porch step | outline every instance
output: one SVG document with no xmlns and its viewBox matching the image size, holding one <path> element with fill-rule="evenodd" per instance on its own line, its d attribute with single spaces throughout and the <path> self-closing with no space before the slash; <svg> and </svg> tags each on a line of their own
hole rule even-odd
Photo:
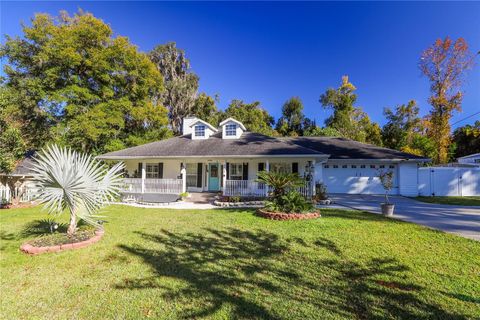
<svg viewBox="0 0 480 320">
<path fill-rule="evenodd" d="M 214 202 L 217 193 L 203 192 L 189 192 L 189 196 L 185 200 L 186 202 L 197 203 L 209 204 Z"/>
</svg>

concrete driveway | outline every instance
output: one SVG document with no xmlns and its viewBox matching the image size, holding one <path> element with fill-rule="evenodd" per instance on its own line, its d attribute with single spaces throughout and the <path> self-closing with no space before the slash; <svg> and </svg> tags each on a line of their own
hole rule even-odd
<svg viewBox="0 0 480 320">
<path fill-rule="evenodd" d="M 403 220 L 427 226 L 432 228 L 441 230 L 475 240 L 480 241 L 480 206 L 462 206 L 433 204 L 421 202 L 406 197 L 396 196 L 391 196 L 389 200 L 395 204 L 394 218 Z M 360 195 L 334 194 L 330 197 L 336 204 L 353 209 L 361 210 L 381 214 L 380 203 L 384 201 L 384 196 L 380 195 Z"/>
</svg>

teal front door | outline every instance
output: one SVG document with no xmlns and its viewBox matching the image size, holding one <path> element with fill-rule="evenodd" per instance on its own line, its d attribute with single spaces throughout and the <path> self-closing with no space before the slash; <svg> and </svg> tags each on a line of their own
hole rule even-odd
<svg viewBox="0 0 480 320">
<path fill-rule="evenodd" d="M 208 190 L 211 191 L 219 191 L 219 167 L 218 163 L 210 163 L 209 165 L 208 184 Z"/>
</svg>

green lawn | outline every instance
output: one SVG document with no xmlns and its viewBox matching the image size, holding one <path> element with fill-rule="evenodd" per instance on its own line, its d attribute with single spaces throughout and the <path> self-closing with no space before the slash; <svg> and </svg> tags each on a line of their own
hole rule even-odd
<svg viewBox="0 0 480 320">
<path fill-rule="evenodd" d="M 429 203 L 433 203 L 451 205 L 474 206 L 480 206 L 480 196 L 470 196 L 462 197 L 452 196 L 446 197 L 448 196 L 442 196 L 430 197 L 420 196 L 415 198 L 416 200 Z"/>
<path fill-rule="evenodd" d="M 189 318 L 240 319 L 382 319 L 386 318 L 425 319 L 480 319 L 480 243 L 437 231 L 371 214 L 336 210 L 323 210 L 321 219 L 305 221 L 270 221 L 255 216 L 252 210 L 235 210 L 181 211 L 113 206 L 106 209 L 105 237 L 93 246 L 73 251 L 35 256 L 26 255 L 17 250 L 25 240 L 37 237 L 45 215 L 38 208 L 0 210 L 1 240 L 0 253 L 0 315 L 2 319 L 138 319 L 142 318 L 165 319 Z"/>
</svg>

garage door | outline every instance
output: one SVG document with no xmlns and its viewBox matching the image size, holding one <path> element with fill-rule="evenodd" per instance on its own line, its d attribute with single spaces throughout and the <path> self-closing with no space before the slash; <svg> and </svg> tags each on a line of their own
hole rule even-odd
<svg viewBox="0 0 480 320">
<path fill-rule="evenodd" d="M 323 180 L 327 188 L 327 193 L 339 193 L 362 194 L 382 194 L 385 192 L 378 177 L 379 170 L 392 170 L 394 173 L 394 188 L 392 189 L 390 194 L 398 194 L 398 188 L 397 165 L 361 164 L 339 164 L 332 163 L 324 165 L 323 170 Z"/>
</svg>

